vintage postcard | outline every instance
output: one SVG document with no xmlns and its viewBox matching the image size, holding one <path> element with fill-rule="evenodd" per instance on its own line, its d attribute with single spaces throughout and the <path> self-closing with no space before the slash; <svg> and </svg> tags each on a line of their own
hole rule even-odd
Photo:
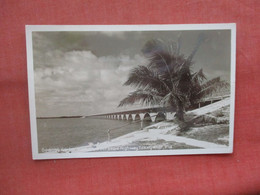
<svg viewBox="0 0 260 195">
<path fill-rule="evenodd" d="M 26 26 L 26 32 L 30 113 L 32 147 L 33 159 L 87 158 L 102 157 L 205 154 L 232 153 L 233 149 L 235 85 L 236 24 L 193 24 L 191 25 L 31 25 Z"/>
</svg>

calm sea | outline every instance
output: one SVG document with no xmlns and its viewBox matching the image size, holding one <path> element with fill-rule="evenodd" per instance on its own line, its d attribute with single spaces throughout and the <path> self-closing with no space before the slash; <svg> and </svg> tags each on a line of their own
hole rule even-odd
<svg viewBox="0 0 260 195">
<path fill-rule="evenodd" d="M 54 119 L 37 119 L 38 145 L 39 153 L 43 147 L 44 149 L 55 148 L 68 148 L 82 146 L 86 145 L 90 143 L 94 143 L 106 141 L 108 137 L 107 129 L 118 128 L 110 131 L 111 139 L 115 138 L 120 136 L 140 129 L 141 125 L 140 122 L 131 121 L 115 120 L 107 119 L 73 118 L 56 118 Z M 148 126 L 152 124 L 151 122 L 144 122 L 143 127 Z"/>
</svg>

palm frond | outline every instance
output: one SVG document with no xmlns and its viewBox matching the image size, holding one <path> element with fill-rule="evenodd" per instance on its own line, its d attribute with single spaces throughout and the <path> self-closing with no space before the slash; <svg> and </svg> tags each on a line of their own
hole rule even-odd
<svg viewBox="0 0 260 195">
<path fill-rule="evenodd" d="M 169 102 L 173 102 L 172 98 L 173 100 L 173 95 L 171 92 L 167 94 L 161 99 L 160 104 L 164 105 L 165 106 L 171 106 L 171 103 Z"/>
<path fill-rule="evenodd" d="M 206 77 L 204 73 L 203 74 L 203 69 L 198 70 L 200 71 L 194 73 L 193 75 L 192 73 L 192 81 L 198 83 L 196 82 L 200 83 L 204 81 L 205 79 L 206 81 Z"/>
<path fill-rule="evenodd" d="M 201 94 L 203 96 L 210 95 L 215 92 L 221 89 L 221 88 L 225 88 L 229 86 L 229 84 L 225 81 L 221 80 L 220 77 L 215 77 L 217 78 L 214 78 L 201 85 L 201 91 L 197 94 Z"/>
<path fill-rule="evenodd" d="M 133 69 L 129 75 L 128 79 L 124 84 L 124 85 L 128 85 L 143 89 L 156 90 L 162 93 L 166 91 L 170 91 L 170 89 L 169 87 L 160 76 L 157 72 L 154 71 L 148 67 L 144 66 L 138 66 L 138 67 Z"/>
<path fill-rule="evenodd" d="M 144 105 L 148 105 L 153 104 L 151 105 L 159 104 L 162 98 L 158 93 L 150 91 L 150 92 L 142 90 L 136 90 L 128 95 L 127 97 L 120 101 L 119 105 L 117 106 L 120 107 L 126 105 L 130 105 L 135 103 L 138 102 L 139 102 Z"/>
<path fill-rule="evenodd" d="M 148 58 L 151 63 L 150 62 L 150 66 L 159 70 L 162 71 L 161 68 L 163 68 L 166 70 L 163 72 L 169 71 L 171 63 L 177 55 L 176 56 L 177 47 L 177 43 L 173 41 L 168 41 L 168 42 L 158 39 L 160 40 L 152 40 L 147 42 L 143 48 L 142 51 L 147 58 Z"/>
<path fill-rule="evenodd" d="M 159 39 L 153 39 L 149 41 L 147 41 L 142 50 L 143 54 L 148 58 L 149 58 L 155 54 L 153 53 L 164 53 L 168 50 L 167 49 L 166 45 L 163 40 Z"/>
</svg>

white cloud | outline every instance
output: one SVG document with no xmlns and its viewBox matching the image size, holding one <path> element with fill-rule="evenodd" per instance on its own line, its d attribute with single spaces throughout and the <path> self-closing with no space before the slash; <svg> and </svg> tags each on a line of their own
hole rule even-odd
<svg viewBox="0 0 260 195">
<path fill-rule="evenodd" d="M 110 112 L 115 111 L 120 100 L 126 96 L 129 92 L 130 88 L 122 85 L 126 80 L 130 70 L 137 65 L 146 63 L 145 59 L 139 55 L 134 56 L 133 58 L 123 55 L 117 57 L 111 56 L 96 57 L 91 51 L 77 51 L 63 52 L 55 50 L 57 51 L 48 52 L 41 54 L 40 58 L 45 59 L 45 63 L 34 62 L 38 63 L 35 69 L 36 102 L 37 106 L 37 116 L 44 116 L 67 115 L 80 115 Z"/>
</svg>

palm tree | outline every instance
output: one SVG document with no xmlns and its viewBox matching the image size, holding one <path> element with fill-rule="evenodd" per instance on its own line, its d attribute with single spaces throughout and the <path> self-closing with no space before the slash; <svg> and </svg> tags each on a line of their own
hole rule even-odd
<svg viewBox="0 0 260 195">
<path fill-rule="evenodd" d="M 120 102 L 119 107 L 125 105 L 137 102 L 147 105 L 158 105 L 169 106 L 176 109 L 176 118 L 181 121 L 184 121 L 184 114 L 187 107 L 194 105 L 199 102 L 202 98 L 216 90 L 220 87 L 226 86 L 227 82 L 221 81 L 219 77 L 207 81 L 202 69 L 196 72 L 191 71 L 192 64 L 194 64 L 192 60 L 202 42 L 205 40 L 204 36 L 200 34 L 198 41 L 190 55 L 187 57 L 180 53 L 180 36 L 177 42 L 167 42 L 160 40 L 152 40 L 147 42 L 142 50 L 143 54 L 148 60 L 148 65 L 140 65 L 132 70 L 129 75 L 128 79 L 123 85 L 132 86 L 136 88 L 136 90 L 130 94 Z"/>
</svg>

